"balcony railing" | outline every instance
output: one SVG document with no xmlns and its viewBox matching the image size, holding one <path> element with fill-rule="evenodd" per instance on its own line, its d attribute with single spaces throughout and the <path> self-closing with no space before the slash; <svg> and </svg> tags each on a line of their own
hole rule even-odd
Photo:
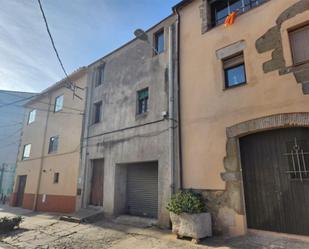
<svg viewBox="0 0 309 249">
<path fill-rule="evenodd" d="M 237 0 L 239 1 L 231 0 L 212 0 L 214 1 L 210 1 L 212 24 L 213 27 L 222 24 L 225 20 L 228 15 L 237 10 L 238 14 L 238 15 L 246 12 L 251 9 L 256 7 L 270 0 Z"/>
</svg>

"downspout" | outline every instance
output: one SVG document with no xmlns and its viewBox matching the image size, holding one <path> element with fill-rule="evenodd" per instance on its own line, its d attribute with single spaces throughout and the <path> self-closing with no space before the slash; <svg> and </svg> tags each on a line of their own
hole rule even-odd
<svg viewBox="0 0 309 249">
<path fill-rule="evenodd" d="M 39 169 L 39 173 L 37 187 L 35 194 L 33 206 L 32 210 L 35 211 L 37 208 L 38 197 L 39 193 L 40 185 L 41 185 L 42 171 L 44 163 L 44 156 L 46 141 L 46 139 L 48 124 L 50 114 L 51 100 L 51 95 L 49 92 L 49 100 L 47 116 L 44 130 L 43 141 L 42 149 L 41 154 L 41 160 Z"/>
<path fill-rule="evenodd" d="M 177 77 L 176 75 L 177 81 L 177 105 L 178 109 L 177 114 L 178 112 L 178 119 L 177 117 L 178 123 L 178 143 L 179 149 L 178 147 L 179 153 L 179 190 L 183 190 L 183 171 L 182 150 L 182 146 L 181 125 L 181 107 L 180 80 L 180 24 L 181 26 L 180 21 L 181 21 L 179 12 L 177 8 L 174 10 L 177 16 L 176 38 L 177 58 Z"/>
<path fill-rule="evenodd" d="M 175 194 L 175 160 L 174 153 L 175 149 L 174 138 L 174 90 L 173 81 L 174 77 L 173 76 L 173 54 L 174 50 L 173 37 L 173 30 L 174 22 L 173 24 L 169 26 L 169 31 L 168 42 L 169 46 L 168 55 L 168 107 L 169 121 L 168 119 L 169 125 L 169 164 L 171 168 L 171 195 Z"/>
<path fill-rule="evenodd" d="M 80 144 L 80 157 L 79 174 L 77 184 L 77 188 L 81 191 L 79 200 L 79 202 L 77 198 L 76 205 L 76 210 L 78 210 L 83 207 L 83 195 L 84 197 L 83 190 L 84 190 L 83 186 L 83 182 L 82 178 L 84 175 L 82 172 L 85 170 L 83 169 L 84 165 L 83 161 L 84 155 L 84 147 L 87 148 L 87 142 L 85 147 L 84 145 L 84 139 L 86 131 L 86 130 L 88 126 L 86 123 L 86 119 L 88 92 L 88 86 L 87 86 L 84 88 L 85 92 L 84 99 L 85 97 L 84 104 L 84 108 L 83 112 L 81 133 Z"/>
<path fill-rule="evenodd" d="M 83 140 L 82 147 L 83 145 L 82 152 L 82 166 L 81 170 L 82 182 L 82 187 L 81 206 L 82 208 L 86 208 L 88 203 L 88 193 L 89 193 L 87 184 L 88 182 L 88 150 L 88 146 L 89 140 L 88 138 L 90 122 L 91 114 L 91 102 L 93 98 L 93 73 L 94 75 L 93 69 L 89 69 L 88 74 L 87 85 L 86 102 L 84 114 L 85 119 L 84 128 Z"/>
</svg>

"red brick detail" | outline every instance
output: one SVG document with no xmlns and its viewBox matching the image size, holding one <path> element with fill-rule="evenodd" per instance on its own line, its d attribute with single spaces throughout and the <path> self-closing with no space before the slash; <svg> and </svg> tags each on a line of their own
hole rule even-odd
<svg viewBox="0 0 309 249">
<path fill-rule="evenodd" d="M 26 209 L 33 209 L 34 200 L 35 196 L 35 194 L 24 193 L 23 200 L 23 202 L 22 207 Z"/>
<path fill-rule="evenodd" d="M 39 195 L 37 205 L 37 211 L 51 212 L 70 213 L 75 212 L 76 198 L 76 196 L 70 196 L 50 195 L 46 195 L 46 197 L 45 202 L 42 202 L 42 199 L 43 195 Z"/>
<path fill-rule="evenodd" d="M 17 197 L 17 193 L 15 192 L 16 193 L 12 193 L 10 197 L 10 206 L 16 206 Z"/>
</svg>

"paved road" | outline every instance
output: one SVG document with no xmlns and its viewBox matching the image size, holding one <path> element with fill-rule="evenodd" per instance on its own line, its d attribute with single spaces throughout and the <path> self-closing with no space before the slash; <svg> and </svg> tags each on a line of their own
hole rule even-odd
<svg viewBox="0 0 309 249">
<path fill-rule="evenodd" d="M 0 237 L 0 248 L 50 248 L 83 249 L 87 248 L 100 249 L 176 249 L 193 249 L 197 248 L 212 249 L 264 249 L 268 248 L 275 249 L 309 249 L 309 243 L 290 239 L 266 236 L 245 236 L 234 238 L 226 238 L 218 237 L 204 240 L 201 245 L 193 245 L 190 241 L 178 240 L 168 231 L 164 231 L 156 229 L 143 229 L 117 224 L 107 220 L 101 220 L 92 224 L 79 224 L 66 222 L 57 220 L 54 216 L 32 213 L 23 213 L 23 209 L 1 210 L 0 206 L 0 216 L 16 213 L 27 215 L 23 224 L 22 223 L 21 229 L 5 236 Z"/>
</svg>

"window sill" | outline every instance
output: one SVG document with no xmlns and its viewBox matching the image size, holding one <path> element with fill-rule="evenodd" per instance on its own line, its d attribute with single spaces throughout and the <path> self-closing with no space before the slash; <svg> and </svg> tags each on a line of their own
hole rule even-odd
<svg viewBox="0 0 309 249">
<path fill-rule="evenodd" d="M 148 113 L 148 110 L 147 112 L 139 114 L 136 114 L 136 120 L 141 119 L 143 119 L 147 117 Z"/>
<path fill-rule="evenodd" d="M 57 151 L 52 151 L 54 152 L 48 152 L 48 155 L 52 155 L 57 154 Z"/>
<path fill-rule="evenodd" d="M 153 53 L 153 56 L 151 57 L 156 58 L 160 56 L 160 55 L 165 54 L 166 50 L 163 51 L 159 53 Z"/>
<path fill-rule="evenodd" d="M 227 91 L 231 89 L 233 89 L 244 86 L 248 85 L 248 82 L 243 82 L 245 83 L 239 83 L 239 84 L 228 87 L 223 88 L 223 91 Z"/>
</svg>

